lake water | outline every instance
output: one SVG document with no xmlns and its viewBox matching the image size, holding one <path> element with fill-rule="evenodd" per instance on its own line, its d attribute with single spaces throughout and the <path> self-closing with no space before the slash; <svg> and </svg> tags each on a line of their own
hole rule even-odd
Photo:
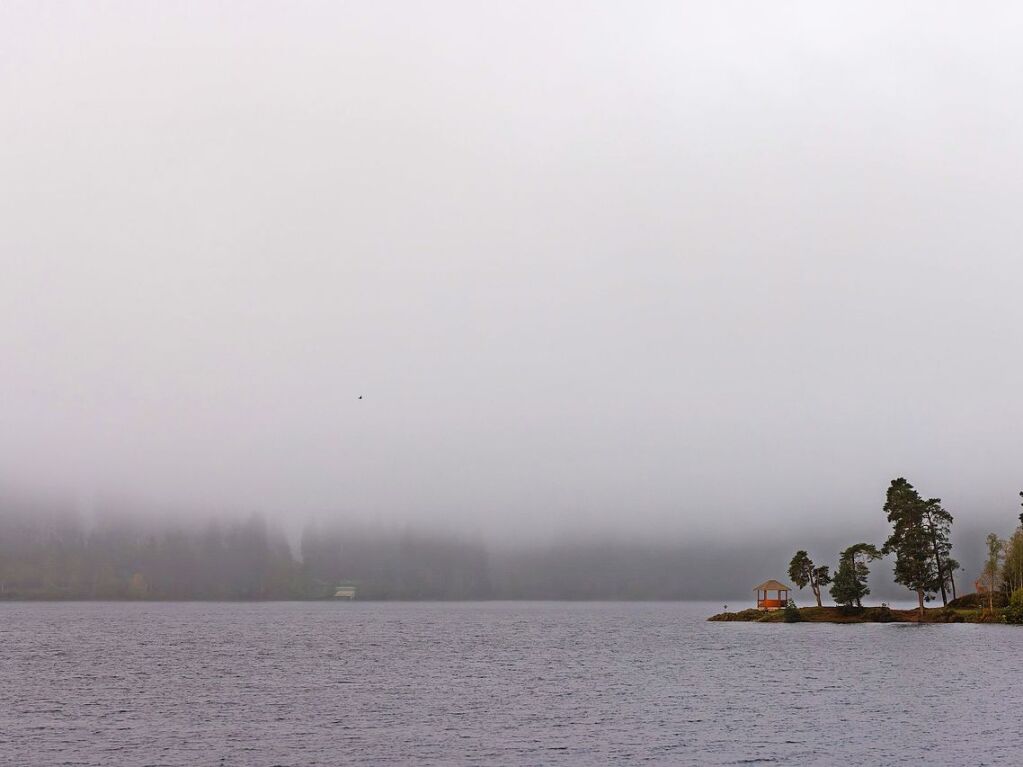
<svg viewBox="0 0 1023 767">
<path fill-rule="evenodd" d="M 534 765 L 632 763 L 712 765 L 777 764 L 993 765 L 1023 763 L 1023 628 L 975 625 L 859 625 L 707 623 L 702 619 L 721 608 L 719 603 L 0 603 L 0 765 L 280 765 L 417 764 Z"/>
</svg>

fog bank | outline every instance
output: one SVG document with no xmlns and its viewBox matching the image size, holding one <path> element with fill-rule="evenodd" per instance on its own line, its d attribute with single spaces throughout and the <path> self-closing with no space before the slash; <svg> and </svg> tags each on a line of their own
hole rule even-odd
<svg viewBox="0 0 1023 767">
<path fill-rule="evenodd" d="M 0 100 L 10 106 L 0 127 L 0 224 L 0 484 L 68 492 L 84 510 L 121 496 L 172 508 L 257 511 L 295 535 L 309 518 L 339 514 L 370 523 L 453 530 L 505 541 L 636 537 L 737 550 L 758 539 L 845 531 L 874 518 L 888 480 L 904 474 L 963 518 L 996 519 L 1022 484 L 1023 268 L 1018 200 L 1023 196 L 1023 7 L 1007 3 L 637 2 L 252 2 L 33 2 L 0 5 Z"/>
</svg>

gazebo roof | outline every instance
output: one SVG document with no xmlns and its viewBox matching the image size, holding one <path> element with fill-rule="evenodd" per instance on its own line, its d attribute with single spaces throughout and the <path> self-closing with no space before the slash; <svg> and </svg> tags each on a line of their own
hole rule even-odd
<svg viewBox="0 0 1023 767">
<path fill-rule="evenodd" d="M 792 591 L 792 588 L 776 580 L 771 579 L 753 588 L 755 591 L 762 590 L 772 591 L 781 590 Z"/>
</svg>

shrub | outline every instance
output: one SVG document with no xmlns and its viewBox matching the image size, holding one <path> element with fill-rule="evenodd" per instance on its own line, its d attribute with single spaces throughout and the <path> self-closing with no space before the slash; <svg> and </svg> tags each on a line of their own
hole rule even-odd
<svg viewBox="0 0 1023 767">
<path fill-rule="evenodd" d="M 933 621 L 941 623 L 960 623 L 965 621 L 964 617 L 955 610 L 947 607 L 945 607 L 937 611 L 934 615 Z"/>
<path fill-rule="evenodd" d="M 1023 587 L 1013 592 L 1009 601 L 1009 605 L 1004 612 L 1003 618 L 1006 623 L 1017 624 L 1023 624 Z"/>
<path fill-rule="evenodd" d="M 764 612 L 754 608 L 750 608 L 739 612 L 733 613 L 725 612 L 714 616 L 709 620 L 718 621 L 758 621 Z"/>
<path fill-rule="evenodd" d="M 799 610 L 793 600 L 789 599 L 784 609 L 783 621 L 789 623 L 800 622 L 802 619 Z"/>
<path fill-rule="evenodd" d="M 1003 592 L 997 591 L 991 599 L 987 593 L 983 594 L 973 593 L 962 596 L 950 601 L 948 607 L 955 609 L 988 609 L 991 601 L 996 609 L 1005 607 L 1007 602 L 1006 596 Z"/>
<path fill-rule="evenodd" d="M 875 622 L 885 623 L 892 622 L 893 618 L 889 605 L 884 602 L 878 608 L 872 608 L 867 611 L 869 619 Z"/>
</svg>

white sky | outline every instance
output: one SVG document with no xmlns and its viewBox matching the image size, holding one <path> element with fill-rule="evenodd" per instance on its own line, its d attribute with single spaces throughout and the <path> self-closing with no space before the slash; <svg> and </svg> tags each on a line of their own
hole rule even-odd
<svg viewBox="0 0 1023 767">
<path fill-rule="evenodd" d="M 563 529 L 679 530 L 697 536 L 877 518 L 888 479 L 904 475 L 963 519 L 997 515 L 1011 527 L 1023 462 L 1023 44 L 1023 7 L 1013 3 L 649 2 L 32 2 L 0 4 L 0 480 L 94 497 L 116 492 L 182 506 L 252 508 L 299 516 L 322 511 L 397 520 L 440 520 L 500 534 Z"/>
</svg>

